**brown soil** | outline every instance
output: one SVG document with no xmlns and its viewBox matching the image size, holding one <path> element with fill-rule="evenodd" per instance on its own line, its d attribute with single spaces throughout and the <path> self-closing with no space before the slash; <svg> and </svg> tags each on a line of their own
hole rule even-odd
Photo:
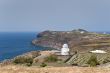
<svg viewBox="0 0 110 73">
<path fill-rule="evenodd" d="M 93 67 L 95 68 L 90 67 L 92 68 L 88 67 L 49 67 L 41 68 L 33 66 L 31 67 L 17 66 L 10 65 L 8 66 L 0 67 L 0 73 L 110 73 L 110 68 L 105 68 L 99 67 L 97 68 Z"/>
</svg>

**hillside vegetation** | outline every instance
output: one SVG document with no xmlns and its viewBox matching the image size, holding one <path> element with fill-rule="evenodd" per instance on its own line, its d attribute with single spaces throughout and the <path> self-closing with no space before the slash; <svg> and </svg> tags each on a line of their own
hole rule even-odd
<svg viewBox="0 0 110 73">
<path fill-rule="evenodd" d="M 90 66 L 90 64 L 88 62 L 92 60 L 92 59 L 89 58 L 94 57 L 92 58 L 96 57 L 96 60 L 92 61 L 95 62 L 97 61 L 96 65 L 100 65 L 105 64 L 109 62 L 110 62 L 110 54 L 109 53 L 103 54 L 99 54 L 85 53 L 80 53 L 75 55 L 74 55 L 70 58 L 71 59 L 67 61 L 67 63 L 72 65 L 75 66 L 73 65 L 80 66 Z"/>
</svg>

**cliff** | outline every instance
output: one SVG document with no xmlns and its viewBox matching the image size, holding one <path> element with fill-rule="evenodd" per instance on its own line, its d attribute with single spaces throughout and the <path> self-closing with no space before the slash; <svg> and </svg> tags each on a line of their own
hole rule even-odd
<svg viewBox="0 0 110 73">
<path fill-rule="evenodd" d="M 81 29 L 76 29 L 78 30 L 66 31 L 45 31 L 38 34 L 36 39 L 35 39 L 31 42 L 35 45 L 37 45 L 45 47 L 49 47 L 57 49 L 60 49 L 64 43 L 67 43 L 68 44 L 71 51 L 71 52 L 75 51 L 80 52 L 86 52 L 97 49 L 102 49 L 106 51 L 110 51 L 110 35 L 108 34 L 101 34 L 93 32 L 89 32 L 85 30 Z"/>
</svg>

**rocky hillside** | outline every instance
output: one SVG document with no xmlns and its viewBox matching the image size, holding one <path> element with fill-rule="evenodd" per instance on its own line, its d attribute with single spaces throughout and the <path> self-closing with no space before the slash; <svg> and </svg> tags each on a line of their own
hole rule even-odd
<svg viewBox="0 0 110 73">
<path fill-rule="evenodd" d="M 57 49 L 60 49 L 64 43 L 67 43 L 68 44 L 71 51 L 71 52 L 75 51 L 80 52 L 87 52 L 91 50 L 100 49 L 102 49 L 106 51 L 110 51 L 110 35 L 108 34 L 102 34 L 91 32 L 89 32 L 85 30 L 81 29 L 76 29 L 78 30 L 66 31 L 46 31 L 42 32 L 37 35 L 37 39 L 36 39 L 31 42 L 35 45 L 37 45 L 45 47 L 49 47 Z"/>
</svg>

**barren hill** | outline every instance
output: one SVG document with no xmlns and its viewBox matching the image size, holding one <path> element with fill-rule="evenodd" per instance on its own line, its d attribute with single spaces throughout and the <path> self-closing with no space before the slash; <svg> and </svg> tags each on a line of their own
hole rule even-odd
<svg viewBox="0 0 110 73">
<path fill-rule="evenodd" d="M 110 35 L 108 34 L 101 34 L 93 32 L 89 32 L 85 30 L 81 29 L 76 29 L 78 30 L 68 31 L 46 31 L 42 32 L 37 35 L 37 39 L 36 39 L 31 42 L 35 45 L 37 45 L 45 47 L 49 47 L 57 49 L 60 49 L 64 43 L 68 43 L 71 50 L 71 52 L 77 51 L 78 52 L 87 52 L 91 50 L 100 49 L 102 49 L 106 51 L 110 51 Z"/>
</svg>

